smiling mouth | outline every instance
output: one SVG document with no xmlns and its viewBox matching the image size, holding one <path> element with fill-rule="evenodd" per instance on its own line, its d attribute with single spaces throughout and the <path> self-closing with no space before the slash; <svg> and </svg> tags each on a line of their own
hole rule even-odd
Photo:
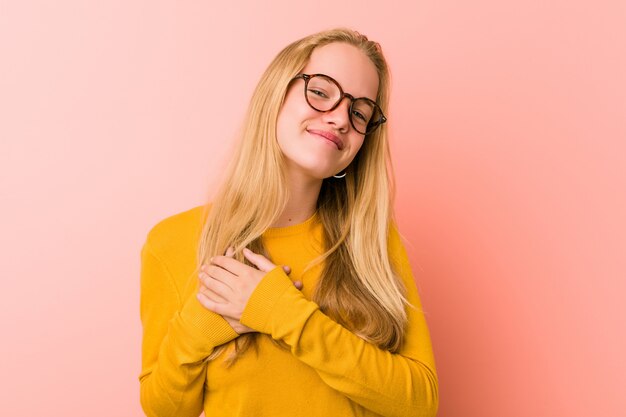
<svg viewBox="0 0 626 417">
<path fill-rule="evenodd" d="M 330 142 L 334 143 L 338 150 L 342 150 L 343 148 L 343 144 L 340 139 L 336 136 L 329 132 L 322 131 L 318 130 L 306 130 L 311 134 L 317 136 Z"/>
</svg>

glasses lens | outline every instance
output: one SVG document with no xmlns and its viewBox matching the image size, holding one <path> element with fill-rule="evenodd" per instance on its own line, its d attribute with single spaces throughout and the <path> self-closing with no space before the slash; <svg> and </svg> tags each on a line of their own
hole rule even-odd
<svg viewBox="0 0 626 417">
<path fill-rule="evenodd" d="M 380 113 L 377 106 L 369 100 L 363 99 L 358 99 L 353 102 L 351 115 L 352 123 L 357 131 L 364 134 L 369 133 L 368 128 L 374 126 L 370 126 L 370 122 L 376 122 L 380 117 Z"/>
<path fill-rule="evenodd" d="M 325 111 L 330 110 L 339 99 L 340 95 L 340 89 L 338 85 L 328 77 L 322 76 L 315 76 L 310 78 L 307 87 L 306 93 L 309 104 L 314 108 L 320 111 Z"/>
</svg>

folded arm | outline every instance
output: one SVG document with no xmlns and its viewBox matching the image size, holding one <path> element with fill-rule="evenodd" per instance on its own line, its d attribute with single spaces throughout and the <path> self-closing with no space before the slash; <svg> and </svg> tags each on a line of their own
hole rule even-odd
<svg viewBox="0 0 626 417">
<path fill-rule="evenodd" d="M 306 299 L 294 286 L 281 268 L 277 267 L 268 273 L 258 285 L 247 304 L 240 321 L 246 326 L 267 334 L 288 344 L 293 355 L 316 370 L 325 383 L 364 407 L 378 414 L 391 417 L 410 416 L 435 416 L 438 408 L 438 384 L 429 333 L 406 253 L 394 230 L 390 240 L 390 249 L 407 288 L 407 298 L 416 309 L 408 308 L 409 323 L 404 344 L 400 351 L 394 354 L 381 349 L 357 336 L 321 312 L 317 304 Z"/>
<path fill-rule="evenodd" d="M 139 377 L 141 406 L 148 417 L 157 416 L 196 417 L 201 414 L 203 407 L 204 384 L 206 372 L 206 359 L 216 347 L 239 336 L 222 317 L 205 309 L 198 301 L 194 292 L 186 299 L 182 299 L 172 277 L 163 262 L 150 248 L 149 244 L 144 244 L 141 255 L 141 292 L 140 311 L 143 328 L 142 355 L 142 369 Z"/>
</svg>

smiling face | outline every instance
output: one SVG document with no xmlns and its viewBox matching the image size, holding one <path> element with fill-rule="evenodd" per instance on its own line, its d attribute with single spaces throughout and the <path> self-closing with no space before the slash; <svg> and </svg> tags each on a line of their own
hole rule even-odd
<svg viewBox="0 0 626 417">
<path fill-rule="evenodd" d="M 363 144 L 364 135 L 356 131 L 350 122 L 348 111 L 350 106 L 350 100 L 346 97 L 333 111 L 319 112 L 308 105 L 304 93 L 305 79 L 298 79 L 293 81 L 288 90 L 277 120 L 277 139 L 286 161 L 288 174 L 308 177 L 312 179 L 324 179 L 343 171 L 352 161 Z M 335 42 L 315 49 L 312 53 L 308 63 L 301 72 L 305 74 L 325 74 L 337 80 L 344 92 L 350 94 L 356 98 L 365 97 L 376 100 L 379 82 L 376 68 L 372 62 L 362 51 L 351 45 L 344 43 Z"/>
</svg>

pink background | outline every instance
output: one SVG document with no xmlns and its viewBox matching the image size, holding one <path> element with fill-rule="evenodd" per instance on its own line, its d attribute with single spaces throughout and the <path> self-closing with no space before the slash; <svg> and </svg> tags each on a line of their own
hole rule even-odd
<svg viewBox="0 0 626 417">
<path fill-rule="evenodd" d="M 623 1 L 504 2 L 500 1 L 303 2 L 283 1 L 237 3 L 138 1 L 20 1 L 0 4 L 0 228 L 1 278 L 0 411 L 6 416 L 138 416 L 141 327 L 139 319 L 139 252 L 149 228 L 162 218 L 202 203 L 222 168 L 252 91 L 269 60 L 287 43 L 318 30 L 346 24 L 382 43 L 392 69 L 393 83 L 390 124 L 398 183 L 398 215 L 431 329 L 440 382 L 440 416 L 619 416 L 626 411 L 625 317 L 626 263 L 626 7 Z"/>
</svg>

